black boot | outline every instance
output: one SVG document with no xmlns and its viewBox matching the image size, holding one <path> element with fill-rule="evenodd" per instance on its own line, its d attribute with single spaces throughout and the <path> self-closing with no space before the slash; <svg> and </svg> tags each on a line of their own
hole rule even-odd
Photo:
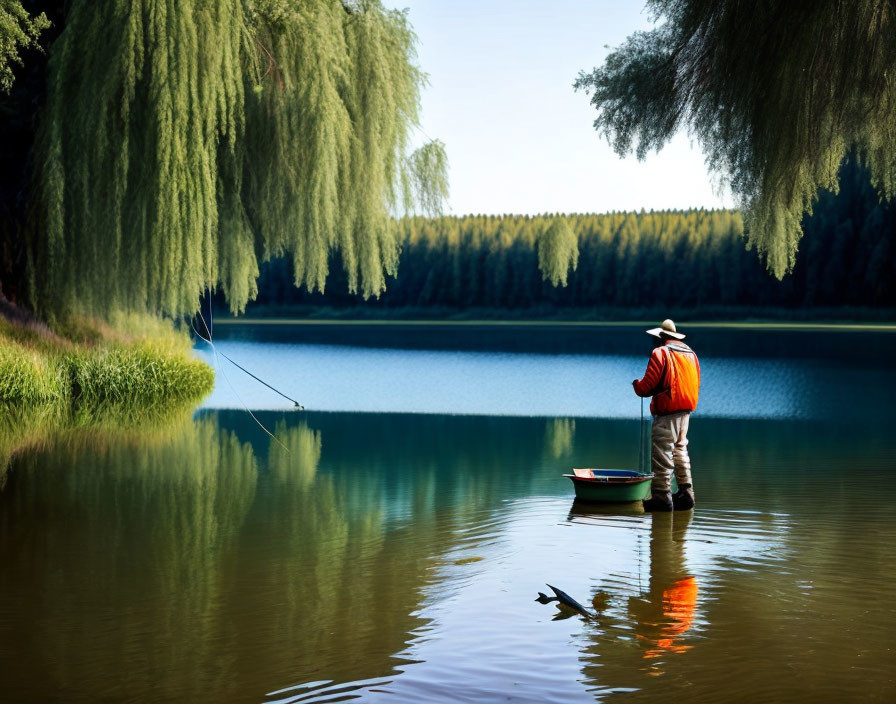
<svg viewBox="0 0 896 704">
<path fill-rule="evenodd" d="M 691 484 L 680 484 L 678 490 L 672 497 L 673 506 L 676 511 L 684 511 L 693 509 L 695 505 L 695 498 L 693 489 Z"/>
<path fill-rule="evenodd" d="M 673 501 L 671 492 L 667 491 L 663 492 L 652 492 L 651 498 L 643 501 L 643 507 L 645 512 L 669 512 L 673 511 Z"/>
</svg>

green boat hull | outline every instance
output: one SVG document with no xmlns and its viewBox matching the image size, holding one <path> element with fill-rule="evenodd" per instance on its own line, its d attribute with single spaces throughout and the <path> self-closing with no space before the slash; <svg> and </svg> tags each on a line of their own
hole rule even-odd
<svg viewBox="0 0 896 704">
<path fill-rule="evenodd" d="M 570 478 L 574 485 L 575 489 L 576 500 L 588 502 L 606 502 L 619 503 L 639 501 L 648 498 L 650 493 L 650 476 L 635 481 L 622 483 L 610 483 L 578 478 L 572 475 L 563 475 Z"/>
</svg>

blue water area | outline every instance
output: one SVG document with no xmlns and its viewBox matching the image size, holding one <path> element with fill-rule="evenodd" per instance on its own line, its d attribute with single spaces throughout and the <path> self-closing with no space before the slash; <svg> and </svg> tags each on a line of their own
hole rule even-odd
<svg viewBox="0 0 896 704">
<path fill-rule="evenodd" d="M 640 415 L 639 401 L 632 394 L 630 382 L 644 373 L 652 339 L 636 328 L 441 327 L 429 325 L 416 327 L 228 326 L 217 326 L 216 349 L 310 410 L 627 418 Z M 894 333 L 834 333 L 715 329 L 700 329 L 688 338 L 701 359 L 703 374 L 699 414 L 706 417 L 749 418 L 833 418 L 858 403 L 872 411 L 885 406 L 888 387 L 881 382 L 892 367 Z M 201 341 L 196 352 L 219 371 L 214 392 L 203 402 L 206 408 L 286 409 L 293 404 L 239 370 Z"/>
<path fill-rule="evenodd" d="M 0 478 L 0 701 L 379 702 L 890 702 L 896 700 L 893 589 L 896 548 L 895 436 L 889 426 L 890 336 L 870 333 L 740 337 L 704 330 L 692 337 L 703 362 L 706 385 L 689 434 L 698 508 L 691 512 L 645 515 L 638 506 L 576 504 L 567 472 L 574 466 L 633 468 L 638 464 L 639 410 L 627 383 L 642 370 L 650 346 L 630 329 L 586 333 L 537 330 L 467 331 L 417 330 L 330 330 L 219 330 L 217 345 L 260 376 L 282 384 L 312 410 L 296 412 L 227 371 L 254 418 L 221 387 L 197 413 L 147 426 L 55 430 L 21 439 Z M 581 603 L 591 617 L 534 600 L 550 583 Z"/>
</svg>

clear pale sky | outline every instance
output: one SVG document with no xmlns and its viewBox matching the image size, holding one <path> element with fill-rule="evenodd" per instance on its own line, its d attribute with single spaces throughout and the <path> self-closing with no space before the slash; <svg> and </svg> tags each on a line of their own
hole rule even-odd
<svg viewBox="0 0 896 704">
<path fill-rule="evenodd" d="M 452 214 L 574 212 L 732 206 L 730 195 L 716 196 L 700 150 L 686 135 L 679 135 L 663 151 L 640 163 L 633 157 L 619 159 L 592 127 L 595 112 L 584 93 L 576 93 L 571 86 L 580 69 L 590 70 L 631 32 L 652 26 L 640 0 L 384 0 L 388 7 L 409 8 L 411 22 L 419 38 L 419 63 L 431 80 L 423 95 L 422 131 L 445 142 L 450 164 L 451 194 L 449 206 Z"/>
</svg>

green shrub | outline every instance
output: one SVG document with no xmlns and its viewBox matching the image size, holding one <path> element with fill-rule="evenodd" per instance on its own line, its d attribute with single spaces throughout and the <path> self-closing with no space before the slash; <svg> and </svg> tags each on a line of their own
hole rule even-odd
<svg viewBox="0 0 896 704">
<path fill-rule="evenodd" d="M 66 354 L 65 361 L 69 375 L 73 402 L 79 405 L 119 405 L 136 404 L 144 407 L 199 400 L 212 389 L 215 374 L 207 365 L 185 353 L 164 348 L 152 343 L 145 342 L 128 346 L 119 344 L 87 350 L 86 354 L 81 350 Z"/>
<path fill-rule="evenodd" d="M 30 329 L 0 321 L 0 405 L 8 407 L 45 405 L 77 411 L 79 416 L 116 409 L 128 413 L 177 407 L 197 402 L 212 389 L 214 380 L 213 370 L 192 355 L 188 338 L 164 320 L 128 318 L 120 328 L 88 321 L 70 321 L 64 331 L 71 337 L 61 337 L 54 332 Z"/>
</svg>

